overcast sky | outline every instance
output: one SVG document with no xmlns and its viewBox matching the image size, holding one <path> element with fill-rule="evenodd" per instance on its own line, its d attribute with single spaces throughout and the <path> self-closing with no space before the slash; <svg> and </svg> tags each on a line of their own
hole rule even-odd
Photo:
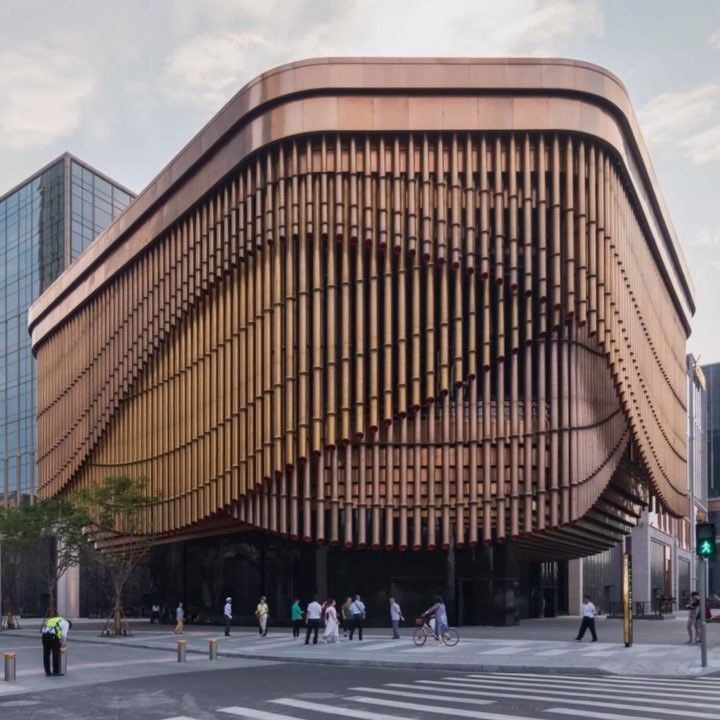
<svg viewBox="0 0 720 720">
<path fill-rule="evenodd" d="M 688 348 L 705 362 L 720 361 L 720 335 L 716 318 L 720 302 L 720 2 L 716 0 L 411 0 L 122 0 L 0 0 L 0 195 L 66 149 L 138 193 L 231 96 L 258 73 L 284 62 L 325 55 L 563 56 L 599 63 L 616 73 L 629 90 L 692 275 L 698 308 Z"/>
</svg>

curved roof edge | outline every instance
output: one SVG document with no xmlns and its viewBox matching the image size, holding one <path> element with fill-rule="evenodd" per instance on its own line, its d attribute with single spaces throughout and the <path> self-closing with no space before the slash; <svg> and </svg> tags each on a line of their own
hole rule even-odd
<svg viewBox="0 0 720 720">
<path fill-rule="evenodd" d="M 616 76 L 600 66 L 569 59 L 521 58 L 354 58 L 309 59 L 276 67 L 252 79 L 206 124 L 147 186 L 136 199 L 32 305 L 29 312 L 28 324 L 35 346 L 65 317 L 101 287 L 113 274 L 100 273 L 87 283 L 81 282 L 123 243 L 162 202 L 176 192 L 193 171 L 215 152 L 238 126 L 262 115 L 264 111 L 297 97 L 351 93 L 458 94 L 480 94 L 574 96 L 609 109 L 624 131 L 657 223 L 651 221 L 662 237 L 654 237 L 654 242 L 663 244 L 658 255 L 670 258 L 672 268 L 664 267 L 678 282 L 670 281 L 671 287 L 681 287 L 684 297 L 677 298 L 686 326 L 695 310 L 691 279 L 626 89 Z M 61 303 L 75 294 L 80 284 L 84 284 L 82 297 L 76 297 L 60 312 L 52 312 Z M 164 217 L 169 226 L 177 217 Z M 123 264 L 135 257 L 126 253 Z M 237 157 L 235 166 L 245 158 Z"/>
</svg>

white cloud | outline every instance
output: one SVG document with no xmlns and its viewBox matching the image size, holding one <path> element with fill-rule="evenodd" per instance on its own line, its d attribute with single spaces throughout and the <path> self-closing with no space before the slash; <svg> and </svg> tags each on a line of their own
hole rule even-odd
<svg viewBox="0 0 720 720">
<path fill-rule="evenodd" d="M 720 29 L 719 29 L 712 34 L 710 38 L 710 44 L 718 48 L 720 48 Z"/>
<path fill-rule="evenodd" d="M 713 248 L 720 247 L 720 230 L 712 230 L 705 228 L 697 232 L 693 240 L 688 244 L 699 247 Z"/>
<path fill-rule="evenodd" d="M 0 147 L 15 150 L 48 146 L 73 132 L 80 124 L 82 103 L 93 91 L 94 82 L 90 68 L 65 50 L 29 45 L 22 45 L 13 48 L 0 50 Z"/>
<path fill-rule="evenodd" d="M 653 98 L 639 110 L 638 117 L 645 136 L 651 145 L 674 152 L 679 146 L 692 164 L 699 165 L 720 159 L 720 126 L 716 120 L 720 104 L 720 84 L 707 84 L 683 91 L 662 93 Z"/>
<path fill-rule="evenodd" d="M 551 47 L 556 57 L 584 38 L 601 36 L 604 31 L 604 19 L 597 0 L 506 0 L 501 4 L 465 0 L 449 1 L 440 6 L 435 0 L 348 0 L 342 3 L 326 3 L 304 0 L 291 3 L 268 2 L 262 11 L 251 13 L 245 3 L 239 3 L 238 12 L 243 14 L 243 22 L 229 23 L 230 30 L 207 32 L 181 40 L 166 62 L 165 84 L 170 96 L 197 104 L 218 103 L 227 100 L 257 73 L 282 63 L 316 56 L 410 56 L 414 55 L 465 56 L 537 55 Z M 180 25 L 186 26 L 189 21 L 186 17 Z M 242 27 L 242 32 L 234 31 L 232 27 Z"/>
<path fill-rule="evenodd" d="M 712 84 L 698 87 L 688 91 L 663 93 L 653 98 L 640 109 L 638 114 L 645 136 L 652 142 L 662 142 L 675 139 L 685 133 L 689 129 L 697 126 L 699 120 L 712 116 L 720 98 L 720 86 Z"/>
<path fill-rule="evenodd" d="M 701 165 L 706 163 L 720 160 L 720 124 L 716 124 L 700 132 L 693 134 L 680 142 L 687 155 L 694 165 Z"/>
<path fill-rule="evenodd" d="M 261 55 L 272 55 L 277 51 L 272 43 L 260 35 L 251 33 L 224 33 L 215 35 L 207 34 L 195 36 L 180 46 L 170 57 L 167 66 L 168 91 L 174 96 L 199 102 L 216 104 L 228 100 L 237 89 L 238 79 L 247 76 L 249 67 L 254 65 L 253 59 Z"/>
</svg>

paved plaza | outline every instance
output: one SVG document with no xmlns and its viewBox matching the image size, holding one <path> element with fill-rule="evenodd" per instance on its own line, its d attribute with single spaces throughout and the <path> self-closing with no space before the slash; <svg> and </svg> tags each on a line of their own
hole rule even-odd
<svg viewBox="0 0 720 720">
<path fill-rule="evenodd" d="M 69 637 L 68 673 L 62 684 L 91 684 L 118 678 L 133 679 L 147 675 L 165 675 L 193 671 L 209 672 L 219 668 L 243 668 L 257 664 L 294 663 L 417 670 L 439 668 L 455 671 L 549 673 L 600 675 L 691 677 L 720 672 L 720 625 L 708 624 L 709 667 L 701 669 L 699 647 L 687 644 L 683 618 L 635 622 L 635 644 L 628 649 L 622 644 L 622 622 L 601 617 L 597 622 L 599 643 L 575 642 L 578 618 L 560 618 L 525 622 L 515 627 L 460 627 L 461 641 L 452 649 L 431 640 L 419 648 L 412 643 L 413 626 L 403 627 L 401 640 L 392 640 L 388 628 L 367 628 L 362 642 L 343 640 L 336 644 L 304 645 L 304 634 L 294 640 L 288 628 L 271 628 L 267 637 L 261 637 L 251 628 L 234 628 L 231 637 L 225 638 L 221 627 L 188 625 L 182 637 L 174 635 L 170 626 L 151 626 L 144 619 L 131 622 L 132 636 L 119 638 L 99 637 L 100 623 L 76 620 Z M 37 621 L 28 621 L 21 630 L 0 633 L 0 650 L 18 652 L 17 684 L 0 683 L 0 695 L 52 687 L 59 681 L 44 676 L 41 665 Z M 177 639 L 187 641 L 187 663 L 177 663 Z M 219 660 L 208 660 L 209 639 L 218 640 Z"/>
</svg>

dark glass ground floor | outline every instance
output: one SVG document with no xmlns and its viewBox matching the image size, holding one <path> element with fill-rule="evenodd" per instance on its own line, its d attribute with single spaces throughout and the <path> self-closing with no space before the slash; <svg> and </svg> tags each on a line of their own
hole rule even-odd
<svg viewBox="0 0 720 720">
<path fill-rule="evenodd" d="M 232 596 L 236 621 L 254 623 L 253 613 L 259 597 L 266 594 L 271 611 L 271 623 L 288 625 L 290 606 L 294 597 L 300 597 L 303 608 L 315 593 L 322 600 L 331 596 L 338 600 L 358 592 L 366 603 L 368 625 L 386 625 L 388 616 L 388 597 L 393 596 L 401 605 L 408 621 L 432 604 L 435 594 L 439 592 L 445 597 L 451 623 L 459 625 L 511 625 L 524 618 L 567 613 L 567 562 L 524 562 L 513 543 L 451 551 L 402 552 L 307 545 L 256 532 L 244 532 L 160 545 L 153 548 L 140 595 L 129 601 L 148 607 L 157 602 L 171 617 L 178 602 L 182 601 L 190 618 L 201 623 L 220 622 L 225 596 Z"/>
</svg>

